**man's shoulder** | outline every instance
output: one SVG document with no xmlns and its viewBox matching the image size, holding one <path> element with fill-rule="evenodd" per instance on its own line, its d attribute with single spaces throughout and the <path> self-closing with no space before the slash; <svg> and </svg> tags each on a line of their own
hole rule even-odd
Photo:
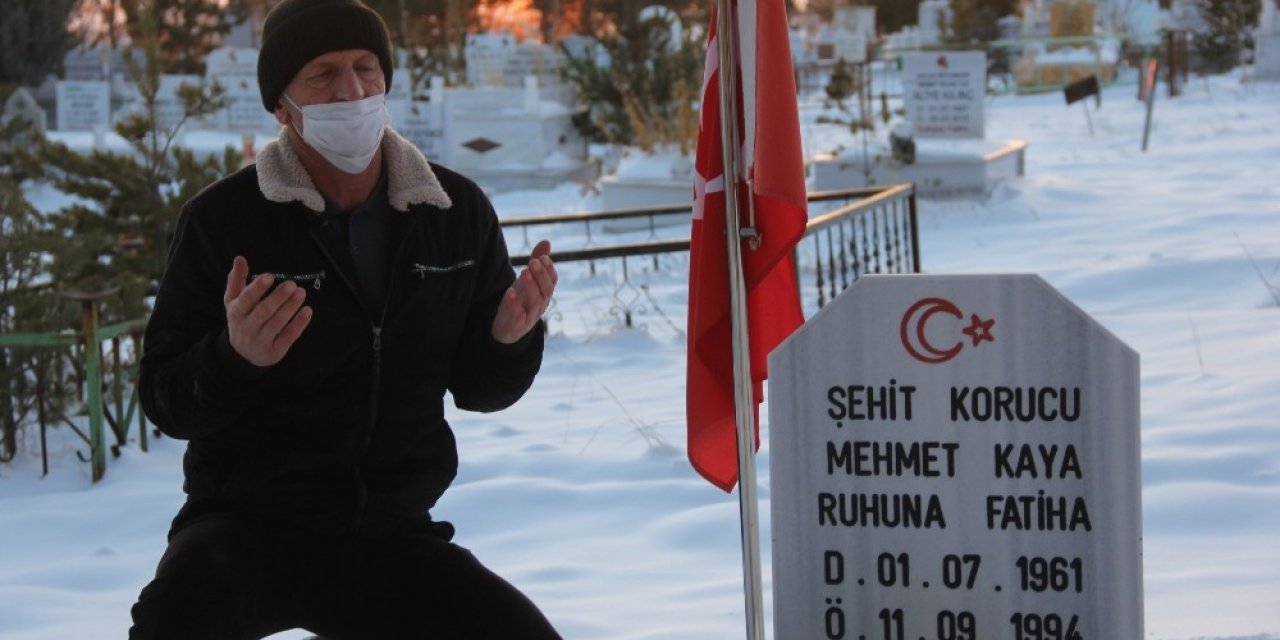
<svg viewBox="0 0 1280 640">
<path fill-rule="evenodd" d="M 188 201 L 187 208 L 191 210 L 199 210 L 213 208 L 221 208 L 230 202 L 235 202 L 238 206 L 243 207 L 246 197 L 262 198 L 258 183 L 256 165 L 250 164 L 207 185 Z"/>
<path fill-rule="evenodd" d="M 451 186 L 466 186 L 467 188 L 478 187 L 471 179 L 460 173 L 451 169 L 448 167 L 435 161 L 428 160 L 428 166 L 443 186 L 447 188 Z"/>
<path fill-rule="evenodd" d="M 474 180 L 459 172 L 434 162 L 429 162 L 429 167 L 441 189 L 447 196 L 449 203 L 448 208 L 437 208 L 427 205 L 426 213 L 434 218 L 443 215 L 444 218 L 459 220 L 464 219 L 471 224 L 486 228 L 496 223 L 497 218 L 492 203 L 484 190 Z"/>
<path fill-rule="evenodd" d="M 459 199 L 467 201 L 481 200 L 487 203 L 488 199 L 483 190 L 474 180 L 460 173 L 434 161 L 428 161 L 429 168 L 434 173 L 442 188 L 456 204 Z"/>
</svg>

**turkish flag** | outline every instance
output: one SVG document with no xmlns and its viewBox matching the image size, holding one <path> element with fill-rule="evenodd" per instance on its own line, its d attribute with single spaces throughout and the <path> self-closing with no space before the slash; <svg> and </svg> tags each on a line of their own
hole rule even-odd
<svg viewBox="0 0 1280 640">
<path fill-rule="evenodd" d="M 743 270 L 746 288 L 756 448 L 759 444 L 758 417 L 768 353 L 803 323 L 793 253 L 807 222 L 807 204 L 796 96 L 784 0 L 733 1 L 737 31 L 738 60 L 719 61 L 715 10 L 712 14 L 704 77 L 696 158 L 690 265 L 686 409 L 688 428 L 688 456 L 695 469 L 716 486 L 730 492 L 738 477 L 730 294 L 724 190 L 726 183 L 738 186 L 739 224 L 749 226 L 753 214 L 760 242 L 757 247 L 742 241 Z M 741 140 L 739 150 L 741 178 L 725 180 L 721 135 L 719 72 L 738 72 L 740 96 L 735 100 Z"/>
</svg>

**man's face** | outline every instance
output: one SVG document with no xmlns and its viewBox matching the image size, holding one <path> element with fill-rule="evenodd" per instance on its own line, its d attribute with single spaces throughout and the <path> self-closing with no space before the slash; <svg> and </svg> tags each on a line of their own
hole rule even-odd
<svg viewBox="0 0 1280 640">
<path fill-rule="evenodd" d="M 377 56 L 368 50 L 354 49 L 326 53 L 316 57 L 301 68 L 284 90 L 284 94 L 299 107 L 310 105 L 359 100 L 385 92 L 385 77 Z M 305 125 L 298 110 L 282 97 L 275 111 L 276 118 L 283 125 L 294 124 L 300 134 Z"/>
</svg>

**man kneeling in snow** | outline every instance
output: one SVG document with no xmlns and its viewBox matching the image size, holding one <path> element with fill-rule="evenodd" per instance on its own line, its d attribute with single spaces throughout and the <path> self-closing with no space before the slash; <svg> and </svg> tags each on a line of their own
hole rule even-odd
<svg viewBox="0 0 1280 640">
<path fill-rule="evenodd" d="M 545 240 L 517 279 L 492 206 L 479 188 L 463 176 L 429 163 L 413 145 L 389 128 L 385 94 L 393 75 L 388 31 L 380 16 L 356 0 L 282 0 L 265 20 L 257 72 L 264 105 L 284 125 L 278 139 L 264 147 L 256 163 L 208 187 L 184 206 L 147 333 L 139 387 L 147 415 L 165 434 L 189 441 L 184 461 L 186 501 L 172 524 L 167 551 L 134 607 L 130 639 L 258 638 L 299 626 L 329 638 L 559 638 L 530 600 L 451 541 L 454 527 L 428 515 L 457 472 L 457 450 L 442 404 L 447 390 L 460 408 L 490 412 L 510 406 L 527 390 L 540 366 L 543 345 L 540 319 L 555 289 L 556 275 Z"/>
</svg>

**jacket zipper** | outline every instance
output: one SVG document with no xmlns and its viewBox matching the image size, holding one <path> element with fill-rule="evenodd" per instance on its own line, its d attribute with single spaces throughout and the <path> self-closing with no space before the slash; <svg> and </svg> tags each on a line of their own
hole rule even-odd
<svg viewBox="0 0 1280 640">
<path fill-rule="evenodd" d="M 341 279 L 355 296 L 369 321 L 372 334 L 372 365 L 370 389 L 370 407 L 368 420 L 361 433 L 359 449 L 354 457 L 353 469 L 358 493 L 354 516 L 351 521 L 350 532 L 357 532 L 363 524 L 368 504 L 368 486 L 363 475 L 362 464 L 371 444 L 379 412 L 382 343 L 381 336 L 396 278 L 397 266 L 402 260 L 409 235 L 416 223 L 416 219 L 410 218 L 409 227 L 401 237 L 392 265 L 380 315 L 376 322 L 363 296 L 326 247 L 324 241 L 312 233 L 312 238 Z"/>
<path fill-rule="evenodd" d="M 358 531 L 363 520 L 368 500 L 368 489 L 361 465 L 371 439 L 371 433 L 377 417 L 377 404 L 379 380 L 381 340 L 381 327 L 375 322 L 369 309 L 359 290 L 341 267 L 341 263 L 335 259 L 323 240 L 316 235 L 313 230 L 311 234 L 313 240 L 321 252 L 333 267 L 334 271 L 356 298 L 370 325 L 373 335 L 373 367 L 370 390 L 371 408 L 368 421 L 361 433 L 359 450 L 352 456 L 354 477 L 357 488 L 357 498 L 349 528 L 350 534 Z"/>
<path fill-rule="evenodd" d="M 291 280 L 301 287 L 308 287 L 316 290 L 320 290 L 324 279 L 326 278 L 326 271 L 322 270 L 316 273 L 305 274 L 270 273 L 277 282 L 282 282 L 286 280 Z M 258 276 L 263 274 L 251 274 L 246 281 L 250 282 Z"/>
</svg>

